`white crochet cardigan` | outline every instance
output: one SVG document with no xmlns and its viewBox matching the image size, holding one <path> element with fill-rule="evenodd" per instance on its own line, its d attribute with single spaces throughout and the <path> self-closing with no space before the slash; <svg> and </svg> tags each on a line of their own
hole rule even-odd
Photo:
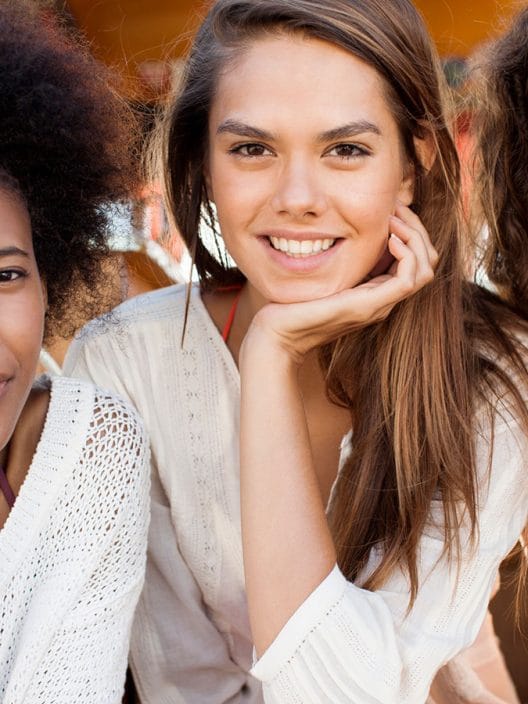
<svg viewBox="0 0 528 704">
<path fill-rule="evenodd" d="M 490 484 L 483 480 L 480 498 L 480 543 L 475 555 L 466 549 L 459 574 L 442 560 L 443 532 L 432 527 L 422 539 L 420 549 L 420 591 L 412 612 L 407 616 L 409 588 L 405 575 L 396 573 L 379 592 L 369 592 L 347 582 L 337 566 L 292 617 L 258 663 L 252 669 L 252 645 L 245 598 L 240 524 L 239 469 L 239 371 L 204 307 L 196 287 L 191 296 L 185 341 L 181 344 L 186 289 L 180 285 L 128 300 L 108 319 L 91 324 L 70 349 L 65 368 L 128 397 L 144 418 L 152 444 L 152 510 L 146 581 L 136 615 L 131 644 L 131 662 L 142 704 L 258 704 L 375 704 L 424 704 L 435 671 L 474 641 L 484 617 L 500 561 L 517 540 L 528 514 L 527 440 L 506 407 L 497 421 Z M 478 465 L 484 477 L 488 466 L 489 430 L 483 427 L 477 443 Z M 441 521 L 441 505 L 434 505 L 431 513 Z M 367 569 L 373 569 L 379 556 L 373 551 Z"/>
<path fill-rule="evenodd" d="M 51 398 L 43 432 L 24 483 L 0 535 L 0 700 L 5 704 L 118 704 L 122 697 L 132 615 L 143 581 L 148 519 L 149 478 L 147 440 L 136 412 L 116 397 L 99 391 L 86 382 L 58 377 L 51 383 Z"/>
</svg>

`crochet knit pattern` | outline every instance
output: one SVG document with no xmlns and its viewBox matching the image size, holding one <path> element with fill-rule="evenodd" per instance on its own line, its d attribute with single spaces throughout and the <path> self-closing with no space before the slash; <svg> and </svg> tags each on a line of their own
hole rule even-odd
<svg viewBox="0 0 528 704">
<path fill-rule="evenodd" d="M 43 433 L 19 496 L 0 534 L 0 700 L 5 704 L 82 704 L 113 704 L 121 701 L 133 611 L 142 586 L 147 536 L 149 489 L 147 439 L 135 410 L 114 396 L 97 390 L 88 383 L 58 377 L 51 385 L 51 399 Z"/>
</svg>

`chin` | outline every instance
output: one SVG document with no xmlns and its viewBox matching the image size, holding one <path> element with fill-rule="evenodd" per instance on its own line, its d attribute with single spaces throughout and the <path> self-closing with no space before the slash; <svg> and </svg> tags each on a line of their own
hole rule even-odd
<svg viewBox="0 0 528 704">
<path fill-rule="evenodd" d="M 316 285 L 310 285 L 306 282 L 296 282 L 291 284 L 273 287 L 266 292 L 265 297 L 271 303 L 289 304 L 305 302 L 321 299 L 331 296 L 357 284 L 349 283 L 339 286 L 326 284 Z"/>
</svg>

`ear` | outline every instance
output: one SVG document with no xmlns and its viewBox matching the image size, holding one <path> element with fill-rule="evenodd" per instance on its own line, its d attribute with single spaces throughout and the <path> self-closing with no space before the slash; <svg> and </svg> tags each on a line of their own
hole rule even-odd
<svg viewBox="0 0 528 704">
<path fill-rule="evenodd" d="M 431 131 L 425 127 L 423 129 L 424 137 L 413 137 L 414 147 L 418 160 L 425 172 L 430 171 L 436 159 L 436 146 Z M 412 204 L 414 197 L 414 191 L 416 172 L 415 164 L 407 161 L 405 165 L 405 170 L 403 175 L 398 198 L 401 203 L 408 206 Z"/>
<path fill-rule="evenodd" d="M 429 172 L 434 164 L 437 154 L 437 147 L 431 129 L 425 125 L 421 125 L 423 132 L 423 136 L 419 138 L 415 136 L 413 140 L 416 153 L 422 167 L 427 172 Z"/>
<path fill-rule="evenodd" d="M 404 170 L 401 183 L 397 196 L 398 200 L 404 205 L 409 206 L 413 202 L 415 178 L 415 168 L 413 163 L 407 160 L 406 159 L 404 166 Z"/>
</svg>

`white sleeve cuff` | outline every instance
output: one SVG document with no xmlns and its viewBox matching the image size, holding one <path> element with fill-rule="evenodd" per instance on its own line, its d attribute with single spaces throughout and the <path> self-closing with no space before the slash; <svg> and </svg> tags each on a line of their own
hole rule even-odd
<svg viewBox="0 0 528 704">
<path fill-rule="evenodd" d="M 259 660 L 255 662 L 250 672 L 256 678 L 264 682 L 271 681 L 302 645 L 309 633 L 316 629 L 325 615 L 343 599 L 348 582 L 336 564 L 329 574 L 298 608 L 286 623 Z"/>
</svg>

